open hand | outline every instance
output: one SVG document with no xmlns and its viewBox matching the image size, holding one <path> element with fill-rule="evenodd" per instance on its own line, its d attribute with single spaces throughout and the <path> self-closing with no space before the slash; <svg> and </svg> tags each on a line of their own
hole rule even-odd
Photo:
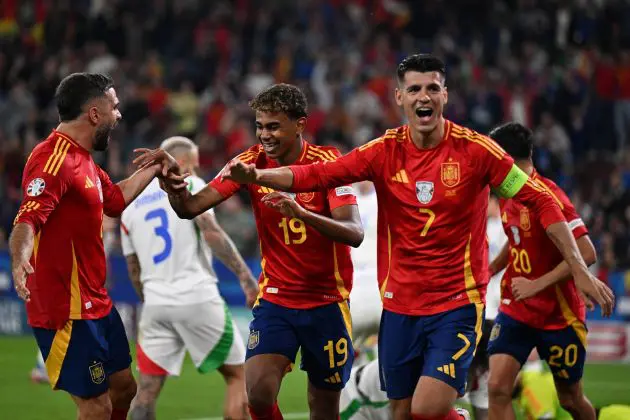
<svg viewBox="0 0 630 420">
<path fill-rule="evenodd" d="M 594 301 L 600 306 L 604 317 L 608 317 L 612 314 L 615 304 L 615 297 L 611 289 L 607 285 L 591 274 L 588 270 L 584 270 L 580 275 L 574 276 L 574 280 L 577 288 L 588 306 L 592 299 Z"/>
<path fill-rule="evenodd" d="M 243 184 L 254 183 L 257 178 L 257 173 L 256 168 L 254 164 L 246 164 L 237 159 L 234 159 L 225 166 L 221 173 L 221 180 L 231 180 L 238 183 Z"/>
<path fill-rule="evenodd" d="M 176 194 L 183 191 L 187 188 L 187 184 L 185 180 L 191 174 L 181 174 L 180 168 L 178 162 L 169 153 L 162 149 L 155 149 L 141 148 L 134 149 L 134 153 L 141 153 L 132 162 L 141 169 L 155 165 L 159 165 L 159 170 L 157 173 L 160 178 L 160 185 L 168 194 Z"/>
<path fill-rule="evenodd" d="M 21 262 L 16 262 L 13 264 L 12 271 L 13 279 L 16 291 L 19 297 L 25 301 L 30 301 L 30 292 L 26 286 L 26 280 L 29 275 L 34 273 L 34 270 L 29 261 L 25 261 Z"/>
<path fill-rule="evenodd" d="M 284 192 L 277 192 L 277 191 L 265 195 L 262 199 L 262 203 L 268 207 L 278 211 L 286 217 L 295 218 L 301 218 L 305 210 L 298 204 L 292 196 Z"/>
</svg>

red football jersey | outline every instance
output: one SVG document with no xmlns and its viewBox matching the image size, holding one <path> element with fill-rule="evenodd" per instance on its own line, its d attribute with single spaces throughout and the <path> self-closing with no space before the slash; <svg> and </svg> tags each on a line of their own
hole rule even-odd
<svg viewBox="0 0 630 420">
<path fill-rule="evenodd" d="M 509 239 L 509 263 L 502 280 L 500 311 L 519 321 L 536 328 L 553 330 L 564 328 L 572 324 L 577 320 L 585 322 L 585 306 L 578 294 L 575 284 L 572 279 L 565 281 L 547 289 L 533 297 L 522 301 L 514 300 L 511 287 L 511 280 L 516 277 L 523 277 L 534 280 L 549 272 L 562 262 L 563 258 L 539 222 L 531 217 L 527 207 L 510 199 L 501 199 L 502 220 L 504 229 Z M 531 177 L 551 194 L 557 201 L 576 239 L 588 233 L 587 228 L 564 192 L 552 181 L 534 172 Z"/>
<path fill-rule="evenodd" d="M 224 197 L 229 197 L 242 187 L 247 188 L 250 195 L 260 241 L 262 257 L 262 271 L 259 281 L 261 292 L 259 296 L 269 301 L 289 308 L 300 309 L 310 308 L 347 299 L 352 287 L 353 268 L 350 256 L 350 247 L 333 241 L 299 219 L 286 217 L 277 211 L 266 207 L 260 200 L 273 189 L 252 184 L 243 185 L 230 181 L 216 178 L 209 183 Z M 336 188 L 326 189 L 317 188 L 312 192 L 306 192 L 295 195 L 296 201 L 307 210 L 329 217 L 333 209 L 346 205 L 356 205 L 356 198 L 351 186 L 344 186 Z M 334 161 L 340 154 L 336 148 L 316 146 L 304 141 L 302 153 L 295 164 L 303 165 L 315 162 L 325 162 Z M 255 163 L 257 168 L 275 168 L 279 166 L 277 162 L 267 157 L 261 146 L 257 145 L 236 157 L 245 163 Z"/>
<path fill-rule="evenodd" d="M 106 259 L 102 238 L 103 212 L 111 217 L 118 217 L 126 205 L 120 188 L 112 183 L 108 175 L 94 163 L 90 152 L 62 133 L 53 131 L 47 139 L 35 147 L 26 164 L 23 174 L 22 184 L 24 199 L 14 223 L 31 224 L 36 236 L 31 263 L 35 271 L 26 281 L 31 294 L 31 300 L 26 305 L 29 324 L 34 327 L 61 329 L 68 319 L 97 319 L 106 316 L 110 311 L 112 303 L 104 286 L 106 277 Z"/>
<path fill-rule="evenodd" d="M 428 315 L 442 312 L 471 303 L 479 304 L 485 301 L 485 291 L 488 279 L 487 270 L 486 215 L 490 185 L 504 195 L 512 196 L 527 203 L 545 226 L 565 219 L 552 197 L 533 184 L 513 163 L 512 159 L 493 140 L 446 120 L 444 138 L 436 147 L 429 149 L 418 149 L 411 140 L 408 127 L 404 126 L 387 131 L 385 135 L 362 146 L 335 161 L 321 165 L 291 166 L 294 176 L 292 190 L 301 191 L 367 180 L 374 182 L 378 199 L 378 278 L 385 309 L 398 313 L 412 315 Z"/>
</svg>

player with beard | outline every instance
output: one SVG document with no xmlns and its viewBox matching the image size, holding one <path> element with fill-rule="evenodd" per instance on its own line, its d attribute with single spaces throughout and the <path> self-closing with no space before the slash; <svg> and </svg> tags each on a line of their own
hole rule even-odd
<svg viewBox="0 0 630 420">
<path fill-rule="evenodd" d="M 69 392 L 78 409 L 78 419 L 123 420 L 136 393 L 136 385 L 130 369 L 131 357 L 123 324 L 105 288 L 106 264 L 102 233 L 103 214 L 117 218 L 126 206 L 143 190 L 156 175 L 169 173 L 170 161 L 162 161 L 143 168 L 116 185 L 93 160 L 90 152 L 107 150 L 111 132 L 121 118 L 118 99 L 111 78 L 102 74 L 74 73 L 61 80 L 55 94 L 60 122 L 47 139 L 36 146 L 28 158 L 23 174 L 22 184 L 24 199 L 15 220 L 10 242 L 13 278 L 18 295 L 26 301 L 27 316 L 44 359 L 51 386 Z M 175 188 L 187 188 L 183 177 L 173 176 Z"/>
<path fill-rule="evenodd" d="M 435 420 L 456 420 L 468 416 L 453 409 L 454 400 L 463 394 L 468 370 L 481 336 L 488 271 L 486 232 L 486 214 L 490 187 L 499 195 L 525 204 L 531 209 L 532 219 L 539 222 L 567 262 L 579 288 L 603 304 L 603 312 L 609 315 L 614 304 L 612 292 L 589 272 L 559 206 L 548 193 L 525 174 L 505 151 L 489 138 L 445 119 L 442 112 L 448 100 L 445 64 L 432 55 L 416 54 L 403 59 L 397 69 L 396 103 L 403 109 L 408 124 L 389 130 L 382 136 L 329 163 L 263 169 L 244 161 L 234 161 L 223 171 L 223 179 L 299 193 L 366 180 L 374 182 L 378 203 L 378 278 L 383 304 L 378 348 L 382 385 L 391 401 L 394 419 Z"/>
</svg>

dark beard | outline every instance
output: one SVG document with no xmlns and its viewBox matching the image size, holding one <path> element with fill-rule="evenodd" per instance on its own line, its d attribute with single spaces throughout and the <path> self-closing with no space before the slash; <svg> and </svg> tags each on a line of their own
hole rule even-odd
<svg viewBox="0 0 630 420">
<path fill-rule="evenodd" d="M 107 150 L 109 142 L 109 138 L 112 128 L 107 126 L 102 126 L 97 128 L 94 139 L 95 139 L 94 144 L 94 151 L 103 151 Z"/>
</svg>

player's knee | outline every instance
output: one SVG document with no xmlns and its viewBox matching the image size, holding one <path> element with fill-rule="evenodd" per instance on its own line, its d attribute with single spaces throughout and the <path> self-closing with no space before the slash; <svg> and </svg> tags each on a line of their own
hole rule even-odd
<svg viewBox="0 0 630 420">
<path fill-rule="evenodd" d="M 438 400 L 439 401 L 433 401 L 429 404 L 422 402 L 417 402 L 413 401 L 411 405 L 411 415 L 432 418 L 440 418 L 441 416 L 445 416 L 450 412 L 452 408 L 452 404 L 450 400 L 446 401 L 447 400 L 442 401 Z M 395 417 L 398 418 L 405 418 L 403 417 Z"/>
<path fill-rule="evenodd" d="M 83 400 L 78 406 L 78 420 L 109 420 L 112 414 L 113 408 L 110 398 L 105 395 L 98 398 Z"/>
<path fill-rule="evenodd" d="M 249 406 L 255 410 L 260 409 L 264 409 L 274 404 L 276 397 L 273 384 L 271 380 L 262 376 L 260 376 L 252 380 L 248 378 L 246 385 L 247 398 Z"/>
<path fill-rule="evenodd" d="M 578 391 L 570 391 L 568 392 L 559 392 L 558 395 L 559 402 L 563 409 L 573 414 L 577 410 L 580 405 L 580 402 L 583 397 L 582 393 Z"/>
<path fill-rule="evenodd" d="M 132 378 L 129 380 L 124 382 L 118 385 L 117 387 L 110 390 L 110 394 L 113 405 L 117 407 L 128 407 L 131 403 L 137 393 L 137 386 L 136 381 Z"/>
<path fill-rule="evenodd" d="M 489 399 L 491 403 L 511 403 L 513 389 L 513 385 L 499 378 L 493 377 L 492 374 L 488 380 L 488 391 Z"/>
<path fill-rule="evenodd" d="M 243 364 L 239 365 L 223 365 L 218 369 L 224 379 L 226 383 L 245 382 L 245 374 Z"/>
</svg>

